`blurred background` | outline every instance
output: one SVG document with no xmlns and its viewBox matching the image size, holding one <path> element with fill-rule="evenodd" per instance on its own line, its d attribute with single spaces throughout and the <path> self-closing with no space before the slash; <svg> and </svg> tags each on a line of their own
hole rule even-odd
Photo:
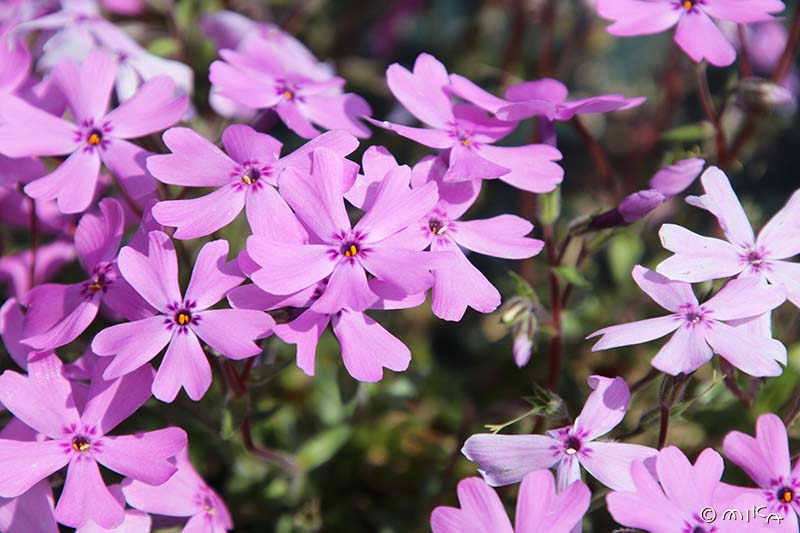
<svg viewBox="0 0 800 533">
<path fill-rule="evenodd" d="M 632 226 L 574 237 L 564 251 L 565 269 L 557 275 L 561 290 L 572 285 L 562 317 L 562 365 L 555 383 L 549 383 L 549 349 L 557 329 L 552 320 L 547 253 L 521 263 L 474 255 L 470 258 L 502 292 L 505 301 L 537 294 L 540 304 L 534 316 L 525 315 L 535 339 L 530 364 L 519 369 L 512 358 L 512 334 L 502 316 L 508 307 L 488 316 L 469 311 L 459 324 L 437 320 L 428 306 L 374 317 L 412 348 L 413 360 L 407 373 L 390 373 L 377 384 L 356 383 L 344 370 L 335 338 L 327 331 L 318 348 L 316 377 L 305 376 L 294 364 L 294 349 L 271 337 L 251 373 L 247 396 L 232 395 L 218 374 L 203 401 L 191 403 L 183 393 L 174 405 L 152 401 L 127 424 L 132 427 L 178 425 L 189 431 L 192 461 L 227 503 L 239 532 L 413 532 L 429 530 L 429 515 L 435 505 L 456 505 L 456 483 L 477 472 L 459 451 L 466 437 L 521 416 L 533 407 L 550 416 L 539 422 L 538 430 L 563 426 L 577 415 L 589 391 L 586 380 L 589 375 L 623 376 L 630 385 L 646 377 L 660 342 L 596 353 L 584 336 L 604 326 L 655 316 L 659 309 L 631 282 L 630 271 L 636 263 L 652 267 L 667 256 L 656 234 L 662 222 L 675 222 L 707 236 L 720 233 L 715 220 L 678 197 Z M 571 98 L 611 93 L 648 97 L 639 108 L 557 124 L 565 174 L 558 216 L 551 225 L 558 245 L 575 222 L 615 206 L 624 195 L 647 187 L 647 180 L 662 166 L 689 156 L 716 162 L 714 135 L 697 94 L 696 65 L 675 47 L 671 34 L 619 39 L 608 35 L 589 1 L 513 0 L 338 0 L 219 1 L 215 0 L 148 0 L 147 11 L 136 17 L 111 17 L 153 53 L 190 64 L 196 76 L 194 128 L 217 140 L 227 123 L 208 107 L 208 65 L 218 56 L 215 47 L 200 31 L 200 16 L 225 8 L 276 25 L 293 34 L 348 81 L 347 89 L 368 99 L 376 119 L 412 120 L 387 89 L 384 70 L 395 61 L 409 68 L 418 54 L 426 51 L 496 95 L 513 82 L 550 76 L 568 85 Z M 800 128 L 792 104 L 774 107 L 767 86 L 744 88 L 736 65 L 708 71 L 711 95 L 730 98 L 723 124 L 731 144 L 740 143 L 727 169 L 757 231 L 798 187 Z M 691 459 L 705 446 L 719 447 L 726 432 L 736 429 L 752 433 L 756 416 L 764 412 L 788 413 L 797 401 L 800 348 L 797 310 L 787 303 L 775 313 L 774 335 L 789 347 L 789 366 L 781 377 L 760 383 L 734 376 L 735 385 L 726 386 L 716 359 L 691 378 L 673 411 L 667 443 L 680 445 Z M 479 200 L 464 218 L 483 218 L 510 211 L 535 221 L 535 237 L 542 238 L 540 216 L 544 203 L 552 216 L 554 197 L 547 202 L 494 180 L 486 183 Z M 657 441 L 660 377 L 638 384 L 626 419 L 610 436 L 655 447 Z M 385 145 L 401 163 L 412 164 L 429 153 L 424 147 L 377 128 L 352 159 L 357 160 L 370 144 Z M 616 527 L 602 504 L 603 487 L 588 479 L 594 498 L 583 531 L 608 532 Z M 287 465 L 247 452 L 238 427 L 248 412 L 255 443 L 290 459 Z M 243 248 L 248 229 L 243 217 L 221 232 L 235 253 Z M 520 145 L 537 139 L 534 121 L 526 121 L 501 144 Z M 284 142 L 286 154 L 303 141 L 280 124 L 268 131 Z M 531 433 L 537 421 L 530 415 L 502 432 Z M 517 485 L 499 490 L 512 516 Z M 745 475 L 729 464 L 726 481 L 746 483 Z M 76 358 L 83 348 L 78 341 L 59 353 Z M 78 269 L 62 273 L 61 280 L 78 279 Z M 3 227 L 8 243 L 20 237 Z M 788 27 L 794 5 L 780 22 Z M 196 254 L 202 239 L 187 243 Z M 699 193 L 699 183 L 687 192 Z"/>
</svg>

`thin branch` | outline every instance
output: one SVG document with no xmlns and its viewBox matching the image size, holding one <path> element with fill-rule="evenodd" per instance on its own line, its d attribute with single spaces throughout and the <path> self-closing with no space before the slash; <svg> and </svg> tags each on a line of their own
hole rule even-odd
<svg viewBox="0 0 800 533">
<path fill-rule="evenodd" d="M 744 24 L 737 24 L 737 33 L 740 46 L 739 60 L 740 72 L 740 78 L 750 78 L 753 74 L 750 62 L 749 51 Z"/>
<path fill-rule="evenodd" d="M 796 6 L 789 35 L 786 46 L 775 70 L 772 75 L 772 79 L 775 83 L 780 84 L 784 82 L 791 69 L 795 56 L 800 45 L 800 6 Z"/>
<path fill-rule="evenodd" d="M 715 134 L 717 157 L 717 164 L 722 170 L 727 170 L 729 160 L 727 147 L 724 130 L 722 124 L 720 115 L 715 111 L 707 81 L 706 72 L 706 66 L 704 62 L 696 70 L 698 87 L 702 105 L 706 115 L 711 122 L 715 130 Z"/>
<path fill-rule="evenodd" d="M 668 406 L 661 406 L 660 411 L 661 416 L 660 421 L 660 426 L 658 442 L 657 448 L 660 450 L 665 446 L 668 432 L 669 424 L 670 410 Z"/>
</svg>

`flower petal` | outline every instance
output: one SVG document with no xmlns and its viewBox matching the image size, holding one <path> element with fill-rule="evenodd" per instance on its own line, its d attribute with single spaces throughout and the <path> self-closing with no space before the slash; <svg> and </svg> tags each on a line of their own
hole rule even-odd
<svg viewBox="0 0 800 533">
<path fill-rule="evenodd" d="M 152 207 L 153 216 L 161 225 L 177 227 L 174 237 L 180 239 L 192 239 L 209 235 L 231 223 L 242 210 L 245 204 L 246 192 L 236 184 L 231 184 L 220 188 L 210 194 L 190 199 L 160 201 Z"/>
<path fill-rule="evenodd" d="M 613 442 L 595 442 L 586 444 L 587 451 L 578 455 L 581 464 L 590 474 L 612 490 L 629 491 L 636 490 L 631 474 L 631 466 L 634 460 L 644 460 L 658 455 L 658 450 L 644 446 L 633 444 Z"/>
<path fill-rule="evenodd" d="M 275 335 L 288 344 L 293 344 L 297 346 L 296 358 L 298 367 L 309 376 L 313 376 L 315 372 L 315 355 L 318 341 L 329 321 L 329 315 L 317 313 L 312 310 L 308 309 L 291 322 L 275 325 L 274 330 Z"/>
<path fill-rule="evenodd" d="M 711 166 L 702 174 L 701 179 L 706 194 L 699 197 L 689 197 L 685 200 L 692 205 L 708 210 L 718 219 L 720 225 L 728 239 L 731 243 L 745 249 L 752 247 L 755 241 L 753 231 L 742 206 L 727 177 L 723 171 L 716 167 Z M 704 33 L 700 32 L 697 37 L 704 38 Z"/>
<path fill-rule="evenodd" d="M 659 273 L 650 270 L 637 264 L 632 271 L 632 276 L 637 285 L 657 303 L 664 308 L 670 311 L 675 312 L 679 311 L 681 307 L 687 304 L 695 305 L 699 304 L 696 298 L 690 284 L 672 280 Z"/>
<path fill-rule="evenodd" d="M 561 153 L 551 146 L 540 144 L 512 147 L 485 145 L 480 146 L 477 150 L 481 157 L 510 169 L 510 172 L 499 177 L 500 180 L 520 189 L 537 193 L 543 193 L 553 191 L 557 185 L 563 181 L 564 169 L 554 162 L 561 159 Z"/>
<path fill-rule="evenodd" d="M 659 232 L 662 246 L 676 254 L 657 265 L 657 272 L 673 280 L 691 283 L 733 276 L 743 271 L 745 265 L 740 257 L 741 249 L 723 240 L 701 236 L 680 226 L 669 224 L 663 224 Z"/>
<path fill-rule="evenodd" d="M 226 263 L 229 249 L 228 241 L 221 239 L 204 244 L 195 260 L 191 278 L 185 294 L 186 301 L 193 301 L 198 309 L 206 309 L 219 301 L 233 288 L 241 284 L 245 280 L 235 259 Z"/>
<path fill-rule="evenodd" d="M 107 436 L 102 439 L 102 447 L 93 453 L 96 460 L 108 468 L 123 475 L 151 485 L 159 485 L 167 481 L 177 470 L 174 462 L 170 460 L 181 450 L 187 446 L 187 436 L 185 431 L 175 426 L 158 430 L 121 436 Z"/>
<path fill-rule="evenodd" d="M 715 322 L 712 328 L 707 331 L 706 339 L 715 352 L 745 373 L 755 377 L 774 376 L 780 375 L 783 369 L 779 363 L 786 364 L 787 358 L 786 347 L 780 342 L 774 339 L 748 334 L 741 330 L 720 322 Z"/>
<path fill-rule="evenodd" d="M 477 434 L 470 437 L 463 446 L 462 452 L 468 460 L 478 463 L 480 472 L 488 484 L 495 486 L 501 486 L 519 482 L 528 472 L 550 468 L 559 461 L 558 443 L 555 439 L 542 435 L 513 435 Z"/>
<path fill-rule="evenodd" d="M 470 518 L 470 530 L 478 532 L 507 533 L 513 533 L 513 529 L 501 500 L 495 491 L 480 478 L 472 477 L 459 482 L 457 488 L 458 499 L 463 513 Z"/>
<path fill-rule="evenodd" d="M 399 248 L 391 246 L 378 246 L 365 253 L 361 260 L 361 265 L 378 279 L 388 282 L 408 294 L 416 294 L 427 290 L 433 283 L 433 277 L 429 271 L 436 266 L 435 260 L 442 255 Z M 448 253 L 446 259 L 448 266 L 450 258 Z"/>
<path fill-rule="evenodd" d="M 730 280 L 711 298 L 704 303 L 703 307 L 713 312 L 713 319 L 725 321 L 759 316 L 772 310 L 781 305 L 786 299 L 786 294 L 782 287 L 774 285 L 767 285 L 765 279 L 759 275 L 751 275 Z"/>
<path fill-rule="evenodd" d="M 260 354 L 263 349 L 254 341 L 269 336 L 275 323 L 271 316 L 261 311 L 241 309 L 216 309 L 203 311 L 199 317 L 199 322 L 191 326 L 193 330 L 204 342 L 227 357 L 234 359 L 240 359 Z"/>
<path fill-rule="evenodd" d="M 378 127 L 395 132 L 399 135 L 423 145 L 433 148 L 444 149 L 454 146 L 455 140 L 453 136 L 447 131 L 438 129 L 434 129 L 413 127 L 393 123 L 386 121 L 379 121 L 368 117 L 364 119 Z"/>
<path fill-rule="evenodd" d="M 263 267 L 250 276 L 256 284 L 265 291 L 272 294 L 291 294 L 311 286 L 326 277 L 334 270 L 336 263 L 329 255 L 330 245 L 293 244 L 274 242 L 260 236 L 250 236 L 247 241 L 247 250 L 251 258 Z M 302 270 L 297 268 L 297 264 L 303 264 Z"/>
<path fill-rule="evenodd" d="M 52 74 L 66 99 L 77 121 L 92 120 L 99 122 L 106 113 L 114 83 L 117 67 L 114 57 L 97 49 L 90 53 L 79 66 L 70 58 L 61 61 L 54 69 Z"/>
<path fill-rule="evenodd" d="M 70 123 L 40 109 L 12 95 L 1 95 L 0 101 L 0 152 L 10 157 L 47 156 L 70 154 L 78 148 L 79 143 L 76 137 L 77 127 Z"/>
<path fill-rule="evenodd" d="M 332 318 L 333 331 L 340 343 L 343 362 L 349 374 L 354 378 L 361 381 L 372 382 L 381 380 L 383 376 L 383 367 L 398 372 L 406 370 L 411 360 L 411 352 L 407 346 L 387 331 L 379 324 L 364 313 L 343 310 Z"/>
<path fill-rule="evenodd" d="M 461 98 L 493 114 L 497 114 L 498 110 L 508 104 L 508 102 L 487 92 L 470 80 L 458 74 L 450 74 L 449 78 L 451 91 Z M 503 119 L 502 117 L 497 117 Z"/>
<path fill-rule="evenodd" d="M 27 491 L 37 483 L 63 467 L 70 461 L 70 454 L 65 451 L 63 442 L 54 440 L 40 441 L 28 441 L 6 440 L 0 439 L 0 497 L 8 498 L 20 496 Z"/>
<path fill-rule="evenodd" d="M 425 123 L 436 128 L 444 129 L 453 119 L 450 100 L 444 88 L 450 84 L 447 71 L 443 64 L 431 55 L 423 53 L 418 56 L 415 62 L 413 73 L 396 63 L 387 68 L 386 77 L 389 88 L 398 101 L 412 114 Z"/>
<path fill-rule="evenodd" d="M 370 307 L 379 299 L 377 295 L 373 293 L 368 284 L 365 269 L 357 261 L 344 260 L 337 264 L 330 277 L 326 287 L 320 296 L 311 306 L 314 311 L 327 314 L 333 314 L 344 309 L 355 311 L 363 311 Z"/>
<path fill-rule="evenodd" d="M 273 241 L 298 243 L 307 241 L 308 235 L 282 196 L 271 185 L 265 185 L 260 188 L 249 190 L 246 196 L 245 204 L 247 220 L 254 235 L 262 235 Z"/>
<path fill-rule="evenodd" d="M 592 440 L 607 433 L 619 424 L 624 417 L 630 398 L 630 392 L 626 382 L 621 377 L 609 378 L 597 375 L 591 375 L 588 380 L 589 385 L 593 390 L 586 401 L 580 415 L 575 420 L 574 425 L 575 431 L 584 434 L 584 440 Z"/>
<path fill-rule="evenodd" d="M 758 236 L 757 243 L 758 247 L 765 249 L 768 259 L 784 259 L 800 254 L 800 190 L 797 190 L 790 198 L 784 207 L 774 215 L 761 231 Z"/>
<path fill-rule="evenodd" d="M 102 478 L 96 461 L 90 457 L 74 454 L 70 462 L 63 491 L 56 507 L 55 515 L 58 522 L 73 527 L 80 527 L 90 520 L 107 529 L 112 529 L 121 524 L 124 518 L 124 504 L 117 501 L 109 491 Z"/>
<path fill-rule="evenodd" d="M 682 326 L 659 351 L 651 362 L 654 367 L 666 373 L 673 375 L 692 372 L 707 362 L 712 358 L 713 353 L 707 342 L 705 327 L 696 327 Z"/>
<path fill-rule="evenodd" d="M 530 222 L 514 215 L 500 215 L 489 219 L 466 221 L 461 221 L 457 223 L 456 231 L 452 236 L 457 243 L 466 248 L 482 254 L 509 259 L 523 259 L 531 257 L 539 253 L 544 245 L 542 240 L 524 237 L 533 230 L 533 226 Z"/>
<path fill-rule="evenodd" d="M 163 134 L 163 141 L 172 153 L 164 155 L 153 155 L 147 159 L 147 168 L 155 178 L 164 183 L 178 185 L 196 187 L 213 187 L 226 185 L 230 182 L 235 163 L 224 153 L 212 143 L 194 131 L 188 128 L 171 128 Z"/>
<path fill-rule="evenodd" d="M 768 489 L 772 488 L 773 481 L 781 477 L 786 477 L 791 470 L 787 433 L 784 425 L 780 418 L 773 414 L 767 413 L 758 418 L 755 438 L 737 431 L 730 432 L 725 438 L 723 446 L 726 457 L 745 471 L 761 488 Z"/>
<path fill-rule="evenodd" d="M 96 427 L 101 435 L 106 435 L 120 423 L 136 412 L 151 397 L 151 387 L 155 373 L 150 365 L 146 365 L 117 379 L 111 380 L 105 380 L 102 376 L 107 366 L 107 359 L 96 361 L 88 395 L 88 400 L 83 410 L 81 418 L 84 424 Z"/>
<path fill-rule="evenodd" d="M 191 400 L 198 401 L 205 393 L 212 383 L 211 369 L 205 354 L 196 336 L 190 329 L 175 333 L 159 368 L 152 389 L 153 395 L 160 400 L 168 403 L 173 402 L 182 386 Z"/>
<path fill-rule="evenodd" d="M 51 352 L 32 355 L 29 359 L 27 377 L 7 369 L 0 377 L 0 401 L 7 409 L 28 426 L 52 438 L 61 438 L 64 434 L 64 428 L 73 425 L 80 426 L 80 420 L 70 384 L 63 374 L 63 365 L 57 356 Z"/>
<path fill-rule="evenodd" d="M 282 143 L 270 135 L 258 132 L 250 126 L 243 124 L 235 124 L 226 128 L 222 136 L 222 141 L 226 151 L 234 161 L 240 164 L 256 160 L 262 163 L 270 162 L 278 158 L 282 148 Z"/>
<path fill-rule="evenodd" d="M 660 338 L 674 331 L 681 326 L 681 322 L 672 315 L 660 317 L 607 327 L 597 331 L 588 336 L 587 339 L 601 335 L 604 336 L 592 347 L 592 351 L 596 351 L 623 346 L 638 344 Z"/>
<path fill-rule="evenodd" d="M 0 506 L 0 529 L 6 533 L 58 533 L 59 530 L 54 515 L 53 493 L 48 481 L 42 480 L 36 484 L 30 489 L 19 497 L 3 502 Z"/>
<path fill-rule="evenodd" d="M 119 255 L 118 263 L 119 269 L 127 281 L 154 307 L 163 312 L 168 311 L 168 306 L 182 301 L 178 280 L 177 257 L 173 243 L 167 235 L 160 231 L 151 231 L 148 235 L 148 254 L 144 255 L 130 246 L 123 247 Z"/>
<path fill-rule="evenodd" d="M 104 118 L 111 123 L 113 136 L 126 139 L 140 137 L 163 130 L 179 121 L 188 108 L 188 96 L 174 96 L 175 85 L 172 79 L 165 75 L 160 75 L 146 81 L 132 97 L 128 99 Z"/>
<path fill-rule="evenodd" d="M 37 351 L 51 350 L 70 343 L 86 330 L 96 317 L 99 307 L 99 298 L 95 296 L 90 299 L 81 301 L 75 308 L 52 327 L 45 331 L 24 339 L 24 343 Z"/>
<path fill-rule="evenodd" d="M 58 207 L 61 212 L 70 214 L 83 212 L 90 206 L 95 195 L 100 167 L 100 159 L 96 153 L 80 149 L 74 152 L 50 174 L 29 183 L 24 189 L 26 194 L 36 199 L 43 200 L 57 199 Z"/>
<path fill-rule="evenodd" d="M 113 379 L 131 372 L 141 367 L 156 356 L 169 342 L 173 335 L 166 323 L 168 319 L 161 315 L 141 320 L 114 325 L 101 331 L 95 336 L 91 346 L 94 353 L 103 356 L 115 356 L 114 360 L 109 364 L 104 373 L 104 379 Z"/>
<path fill-rule="evenodd" d="M 722 457 L 714 450 L 710 448 L 705 449 L 698 457 L 693 465 L 677 447 L 670 446 L 660 451 L 656 463 L 656 468 L 659 480 L 668 499 L 673 502 L 689 516 L 697 511 L 697 506 L 710 503 L 714 489 L 721 478 L 724 468 Z"/>
<path fill-rule="evenodd" d="M 118 201 L 112 198 L 104 198 L 99 205 L 101 214 L 88 213 L 81 218 L 75 230 L 74 238 L 79 257 L 86 271 L 91 274 L 95 267 L 101 262 L 109 262 L 116 258 L 122 236 L 124 232 L 124 214 L 121 206 Z"/>
<path fill-rule="evenodd" d="M 472 265 L 457 245 L 448 239 L 445 240 L 434 240 L 431 246 L 432 251 L 447 251 L 451 252 L 449 263 L 445 266 L 435 268 L 434 273 L 434 283 L 432 291 L 432 309 L 435 315 L 444 320 L 460 321 L 469 306 L 479 312 L 486 313 L 494 311 L 501 304 L 501 298 L 499 292 L 479 270 Z"/>
</svg>

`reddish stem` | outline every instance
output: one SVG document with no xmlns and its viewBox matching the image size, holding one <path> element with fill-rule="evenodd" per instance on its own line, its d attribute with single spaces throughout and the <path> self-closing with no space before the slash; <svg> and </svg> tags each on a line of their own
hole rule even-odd
<svg viewBox="0 0 800 533">
<path fill-rule="evenodd" d="M 775 83 L 780 84 L 784 82 L 791 69 L 796 54 L 800 43 L 800 6 L 796 6 L 789 35 L 786 46 L 775 70 L 772 75 L 772 79 Z"/>
</svg>

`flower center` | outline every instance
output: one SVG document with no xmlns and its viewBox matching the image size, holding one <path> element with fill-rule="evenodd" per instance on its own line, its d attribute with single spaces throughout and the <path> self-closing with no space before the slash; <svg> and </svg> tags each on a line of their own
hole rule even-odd
<svg viewBox="0 0 800 533">
<path fill-rule="evenodd" d="M 287 89 L 283 91 L 283 97 L 287 100 L 292 100 L 294 97 L 294 93 L 290 90 Z"/>
<path fill-rule="evenodd" d="M 695 326 L 701 324 L 706 320 L 706 316 L 710 313 L 701 307 L 687 306 L 683 312 L 682 318 L 691 326 Z"/>
<path fill-rule="evenodd" d="M 191 313 L 187 310 L 182 309 L 175 314 L 175 320 L 180 326 L 185 326 L 191 322 L 192 318 Z"/>
<path fill-rule="evenodd" d="M 95 146 L 100 145 L 103 139 L 103 135 L 101 131 L 97 129 L 93 129 L 89 134 L 87 138 L 87 143 L 91 146 Z"/>
<path fill-rule="evenodd" d="M 565 446 L 565 453 L 568 455 L 574 455 L 580 451 L 582 444 L 580 440 L 574 436 L 570 436 L 567 440 Z"/>
<path fill-rule="evenodd" d="M 788 504 L 792 502 L 794 498 L 794 494 L 793 489 L 785 486 L 778 489 L 776 495 L 779 501 L 783 503 Z"/>
<path fill-rule="evenodd" d="M 695 4 L 695 0 L 683 0 L 682 2 L 682 6 L 685 10 L 689 11 L 693 8 Z"/>
<path fill-rule="evenodd" d="M 762 254 L 756 250 L 752 250 L 746 255 L 746 260 L 750 265 L 756 269 L 759 269 L 763 264 L 764 260 Z"/>
<path fill-rule="evenodd" d="M 342 249 L 341 250 L 343 254 L 347 257 L 352 257 L 356 256 L 359 252 L 359 250 L 355 243 L 351 242 L 342 245 Z"/>
<path fill-rule="evenodd" d="M 444 222 L 437 218 L 431 218 L 429 221 L 429 228 L 432 233 L 438 236 L 442 235 L 447 231 L 447 227 Z"/>
<path fill-rule="evenodd" d="M 76 436 L 72 441 L 71 445 L 73 450 L 77 452 L 85 452 L 89 450 L 91 446 L 90 441 L 86 437 L 82 436 Z"/>
<path fill-rule="evenodd" d="M 258 181 L 261 175 L 259 170 L 253 167 L 247 167 L 244 171 L 241 177 L 242 182 L 248 185 L 251 185 Z"/>
</svg>

